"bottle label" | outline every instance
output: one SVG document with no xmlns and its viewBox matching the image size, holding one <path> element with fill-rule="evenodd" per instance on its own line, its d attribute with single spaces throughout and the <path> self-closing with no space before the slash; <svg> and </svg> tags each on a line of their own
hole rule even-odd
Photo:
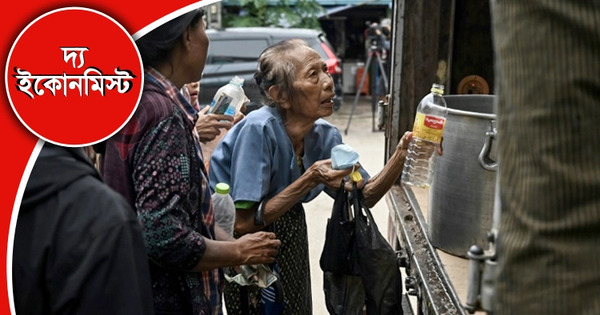
<svg viewBox="0 0 600 315">
<path fill-rule="evenodd" d="M 235 116 L 235 107 L 233 106 L 228 106 L 225 112 L 224 113 L 225 115 L 234 116 Z"/>
<path fill-rule="evenodd" d="M 225 114 L 227 110 L 233 99 L 233 98 L 228 95 L 224 93 L 223 93 L 211 103 L 211 107 L 209 111 L 209 113 L 214 114 Z"/>
<path fill-rule="evenodd" d="M 413 137 L 419 138 L 428 141 L 435 143 L 440 143 L 442 138 L 446 119 L 442 117 L 422 114 L 423 113 L 417 113 L 415 119 L 413 130 Z"/>
</svg>

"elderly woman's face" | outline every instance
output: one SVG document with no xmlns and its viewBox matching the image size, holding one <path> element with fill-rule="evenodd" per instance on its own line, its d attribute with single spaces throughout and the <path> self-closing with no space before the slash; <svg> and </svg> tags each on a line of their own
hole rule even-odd
<svg viewBox="0 0 600 315">
<path fill-rule="evenodd" d="M 293 83 L 293 94 L 290 99 L 290 106 L 289 110 L 296 115 L 307 117 L 315 120 L 322 117 L 327 117 L 333 113 L 333 98 L 335 94 L 333 87 L 333 80 L 327 69 L 327 65 L 317 52 L 308 47 L 302 46 L 289 53 L 289 56 L 293 56 L 296 67 L 295 79 Z"/>
</svg>

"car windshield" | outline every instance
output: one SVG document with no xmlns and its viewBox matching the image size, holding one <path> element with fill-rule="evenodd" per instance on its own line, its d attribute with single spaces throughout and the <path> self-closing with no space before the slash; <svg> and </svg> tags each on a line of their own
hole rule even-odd
<svg viewBox="0 0 600 315">
<path fill-rule="evenodd" d="M 268 42 L 263 39 L 241 39 L 226 39 L 214 40 L 210 42 L 207 63 L 208 64 L 219 64 L 228 63 L 249 62 L 256 61 L 261 52 L 268 46 Z"/>
</svg>

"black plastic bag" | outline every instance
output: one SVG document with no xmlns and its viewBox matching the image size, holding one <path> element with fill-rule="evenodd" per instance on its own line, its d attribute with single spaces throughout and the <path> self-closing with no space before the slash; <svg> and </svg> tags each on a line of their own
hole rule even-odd
<svg viewBox="0 0 600 315">
<path fill-rule="evenodd" d="M 401 300 L 402 294 L 402 279 L 398 259 L 392 247 L 379 231 L 369 208 L 364 205 L 362 192 L 356 188 L 355 182 L 351 199 L 345 192 L 346 204 L 351 204 L 354 211 L 354 233 L 344 254 L 335 249 L 335 254 L 343 257 L 342 261 L 348 266 L 352 266 L 351 270 L 344 269 L 333 271 L 324 270 L 324 285 L 325 297 L 328 311 L 332 314 L 360 314 L 365 305 L 367 314 L 402 314 Z M 328 241 L 327 238 L 347 237 L 347 230 L 337 230 L 338 236 L 328 222 L 325 245 Z M 326 252 L 326 245 L 321 257 L 322 261 L 324 256 L 330 256 L 332 252 Z M 336 211 L 337 197 L 330 221 L 334 221 L 334 215 Z"/>
<path fill-rule="evenodd" d="M 330 314 L 343 315 L 347 315 L 364 314 L 366 296 L 361 277 L 337 272 L 324 272 L 324 288 L 326 307 Z"/>
<path fill-rule="evenodd" d="M 327 222 L 325 243 L 323 249 L 320 259 L 320 266 L 323 271 L 328 272 L 336 272 L 354 275 L 359 275 L 358 263 L 354 256 L 354 242 L 355 224 L 354 220 L 350 218 L 351 204 L 346 192 L 343 187 L 344 181 L 337 191 L 331 215 Z"/>
<path fill-rule="evenodd" d="M 355 199 L 353 200 L 355 212 L 355 250 L 358 261 L 361 276 L 366 295 L 367 314 L 401 314 L 402 278 L 400 271 L 399 261 L 395 252 L 389 243 L 380 233 L 370 210 L 364 205 L 362 191 L 356 190 L 356 183 L 354 183 Z"/>
</svg>

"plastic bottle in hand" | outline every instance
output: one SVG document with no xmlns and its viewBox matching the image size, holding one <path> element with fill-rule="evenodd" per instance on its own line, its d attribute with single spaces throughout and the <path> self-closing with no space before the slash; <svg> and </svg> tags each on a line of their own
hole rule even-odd
<svg viewBox="0 0 600 315">
<path fill-rule="evenodd" d="M 208 113 L 217 114 L 222 114 L 234 116 L 236 112 L 240 110 L 246 98 L 242 87 L 244 79 L 237 76 L 234 76 L 229 83 L 220 88 L 216 93 L 211 103 Z"/>
<path fill-rule="evenodd" d="M 233 235 L 234 226 L 236 209 L 232 198 L 229 193 L 230 189 L 229 185 L 226 183 L 217 183 L 215 191 L 212 195 L 212 199 L 214 211 L 215 223 L 231 236 Z"/>
<path fill-rule="evenodd" d="M 443 97 L 444 86 L 439 84 L 433 84 L 430 93 L 425 96 L 420 102 L 418 106 L 413 128 L 413 138 L 409 145 L 407 157 L 404 166 L 401 179 L 402 183 L 418 187 L 427 188 L 431 185 L 433 178 L 433 169 L 436 157 L 435 153 L 441 142 L 445 125 L 448 110 L 447 105 Z"/>
</svg>

